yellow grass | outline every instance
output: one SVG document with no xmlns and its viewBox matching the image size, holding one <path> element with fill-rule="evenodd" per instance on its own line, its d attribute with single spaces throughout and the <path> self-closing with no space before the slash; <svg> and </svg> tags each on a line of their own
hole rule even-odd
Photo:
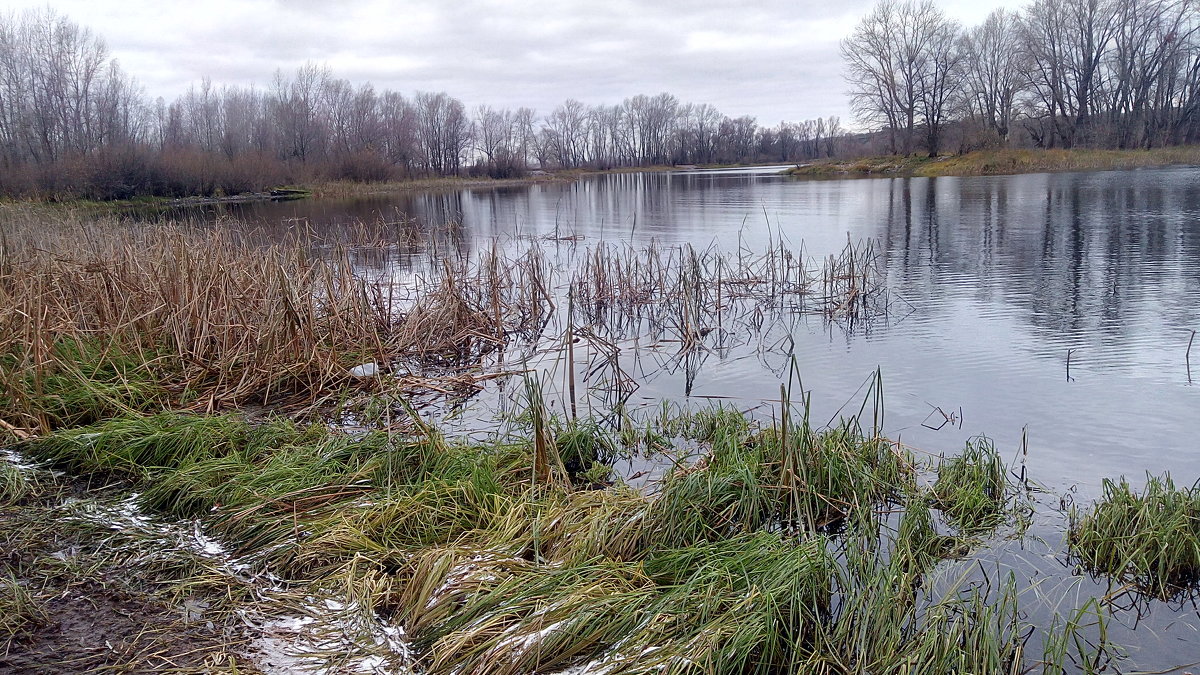
<svg viewBox="0 0 1200 675">
<path fill-rule="evenodd" d="M 1004 149 L 975 151 L 960 155 L 929 158 L 922 156 L 890 156 L 818 162 L 789 170 L 789 174 L 798 176 L 877 175 L 896 175 L 930 177 L 947 176 L 1003 175 L 1060 171 L 1102 170 L 1162 166 L 1200 164 L 1200 146 L 1181 146 L 1147 150 L 1047 149 Z"/>
</svg>

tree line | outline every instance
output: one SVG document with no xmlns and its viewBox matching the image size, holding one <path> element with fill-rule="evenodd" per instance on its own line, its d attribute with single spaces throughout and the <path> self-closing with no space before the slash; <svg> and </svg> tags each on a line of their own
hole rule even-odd
<svg viewBox="0 0 1200 675">
<path fill-rule="evenodd" d="M 133 77 L 123 71 L 98 35 L 51 10 L 0 13 L 0 194 L 19 196 L 111 198 L 229 194 L 321 180 L 375 181 L 445 175 L 517 176 L 534 169 L 637 167 L 653 165 L 799 161 L 842 155 L 959 151 L 995 146 L 1147 148 L 1200 141 L 1200 0 L 1035 0 L 1019 12 L 996 10 L 979 26 L 962 27 L 928 0 L 880 0 L 841 44 L 852 109 L 868 133 L 848 133 L 836 116 L 764 126 L 751 116 L 729 117 L 710 104 L 685 103 L 669 93 L 632 96 L 618 103 L 592 105 L 569 99 L 544 115 L 530 108 L 469 107 L 446 92 L 399 93 L 336 77 L 327 67 L 310 63 L 290 73 L 277 72 L 265 87 L 218 86 L 206 78 L 171 101 L 149 98 Z"/>
<path fill-rule="evenodd" d="M 1196 143 L 1200 138 L 1200 21 L 1196 0 L 1036 0 L 1017 13 L 998 8 L 981 24 L 967 29 L 948 17 L 930 0 L 881 0 L 841 44 L 853 110 L 860 122 L 880 132 L 891 152 L 906 154 L 921 149 L 933 156 L 945 150 L 950 133 L 961 150 L 1015 144 L 1049 148 L 1095 147 L 1137 148 Z"/>
<path fill-rule="evenodd" d="M 179 196 L 246 192 L 284 183 L 317 180 L 376 181 L 425 176 L 470 175 L 517 176 L 532 169 L 593 168 L 772 161 L 787 162 L 834 155 L 844 134 L 837 116 L 765 127 L 751 117 L 730 118 L 711 105 L 682 102 L 671 94 L 637 95 L 613 105 L 589 105 L 570 99 L 543 116 L 531 108 L 468 107 L 445 92 L 418 92 L 410 96 L 338 78 L 326 67 L 310 63 L 289 74 L 278 72 L 266 87 L 218 86 L 206 78 L 172 101 L 150 100 L 108 53 L 102 38 L 49 9 L 0 16 L 0 191 L 12 195 L 73 196 L 106 199 L 146 195 Z"/>
</svg>

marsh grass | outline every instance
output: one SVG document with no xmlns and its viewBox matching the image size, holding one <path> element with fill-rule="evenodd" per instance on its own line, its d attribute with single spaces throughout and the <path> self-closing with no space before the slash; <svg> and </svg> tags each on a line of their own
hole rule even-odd
<svg viewBox="0 0 1200 675">
<path fill-rule="evenodd" d="M 1011 500 L 1008 493 L 1012 490 L 1007 469 L 991 440 L 985 437 L 970 439 L 960 454 L 941 461 L 937 468 L 937 478 L 932 489 L 932 502 L 944 515 L 949 523 L 966 535 L 978 535 L 991 530 L 1005 520 L 1007 508 Z"/>
<path fill-rule="evenodd" d="M 811 430 L 803 413 L 786 423 L 756 424 L 735 411 L 715 409 L 657 418 L 652 430 L 663 437 L 694 436 L 705 451 L 673 470 L 651 491 L 580 485 L 531 470 L 539 452 L 534 434 L 482 443 L 450 442 L 422 421 L 407 433 L 343 434 L 325 427 L 228 415 L 129 416 L 28 441 L 20 449 L 78 473 L 118 475 L 140 493 L 137 504 L 174 517 L 197 518 L 255 567 L 281 575 L 294 585 L 342 589 L 362 611 L 403 624 L 420 664 L 429 672 L 527 673 L 587 667 L 589 672 L 764 673 L 795 672 L 1024 672 L 1026 627 L 1019 617 L 1010 581 L 987 589 L 962 582 L 932 583 L 958 569 L 950 557 L 965 541 L 940 531 L 912 456 L 849 419 L 830 429 Z M 574 456 L 594 462 L 617 449 L 605 430 L 586 418 L 563 423 L 543 413 L 544 448 L 562 456 L 564 471 Z M 197 570 L 163 563 L 155 574 L 194 580 Z M 152 551 L 122 543 L 136 557 L 156 560 Z"/>
<path fill-rule="evenodd" d="M 32 355 L 27 352 L 23 360 L 15 349 L 0 357 L 0 370 L 8 376 L 8 386 L 0 396 L 0 407 L 9 411 L 26 411 L 13 419 L 29 421 L 36 416 L 55 428 L 82 425 L 131 412 L 159 409 L 167 402 L 167 394 L 153 376 L 151 366 L 159 357 L 154 352 L 125 353 L 120 346 L 102 338 L 82 336 L 62 338 L 51 343 L 44 360 L 57 364 L 54 368 L 40 371 L 28 358 Z"/>
<path fill-rule="evenodd" d="M 881 390 L 875 377 L 873 415 L 814 429 L 807 399 L 791 404 L 786 387 L 770 424 L 727 407 L 661 415 L 637 431 L 627 417 L 553 416 L 535 374 L 527 374 L 515 433 L 486 440 L 447 439 L 403 399 L 412 392 L 469 387 L 483 378 L 492 353 L 542 349 L 548 341 L 594 354 L 587 373 L 629 388 L 619 360 L 621 339 L 647 335 L 682 362 L 803 314 L 849 324 L 888 310 L 877 251 L 866 243 L 814 264 L 777 241 L 764 253 L 649 247 L 643 250 L 565 243 L 578 266 L 561 268 L 536 244 L 513 256 L 495 246 L 472 257 L 442 255 L 402 284 L 390 276 L 389 256 L 412 242 L 366 227 L 329 242 L 310 232 L 266 240 L 230 227 L 146 226 L 65 220 L 41 231 L 35 219 L 6 233 L 0 262 L 0 419 L 20 451 L 76 475 L 138 493 L 131 506 L 203 525 L 247 566 L 307 594 L 337 591 L 350 598 L 348 613 L 402 623 L 427 672 L 525 673 L 586 667 L 592 672 L 1007 672 L 1022 666 L 1025 634 L 1008 588 L 930 583 L 956 567 L 955 556 L 1007 506 L 1002 464 L 997 488 L 994 450 L 979 443 L 940 465 L 933 488 L 923 487 L 911 452 L 881 436 Z M 57 508 L 52 514 L 90 543 L 81 558 L 37 558 L 56 574 L 84 575 L 125 566 L 170 588 L 167 605 L 195 596 L 220 612 L 250 601 L 251 591 L 202 556 L 180 555 L 132 520 L 102 533 L 93 524 L 126 515 Z M 662 479 L 644 491 L 626 487 L 610 468 L 625 452 L 683 447 Z M 268 413 L 214 413 L 251 404 L 288 413 L 354 404 L 379 430 L 349 433 Z M 27 505 L 42 487 L 8 471 L 0 475 L 1 504 Z M 388 376 L 353 377 L 348 369 L 369 361 Z M 12 591 L 13 616 L 39 616 Z M 943 533 L 935 507 L 957 531 Z"/>
<path fill-rule="evenodd" d="M 808 400 L 791 403 L 786 387 L 769 424 L 727 407 L 648 419 L 639 432 L 627 417 L 599 418 L 575 410 L 562 419 L 550 413 L 536 375 L 527 373 L 516 433 L 483 440 L 447 439 L 404 399 L 415 392 L 471 390 L 500 351 L 534 352 L 552 343 L 594 354 L 586 372 L 632 391 L 619 359 L 621 339 L 648 335 L 657 350 L 667 344 L 677 366 L 806 315 L 851 325 L 889 311 L 879 252 L 867 242 L 815 263 L 777 241 L 764 251 L 561 244 L 578 267 L 551 261 L 537 243 L 514 255 L 493 247 L 470 257 L 440 251 L 408 279 L 396 281 L 390 255 L 412 253 L 412 236 L 364 226 L 336 236 L 302 231 L 266 238 L 233 227 L 82 222 L 67 215 L 47 227 L 38 214 L 4 233 L 0 255 L 0 421 L 21 452 L 136 498 L 101 508 L 37 501 L 50 488 L 18 470 L 0 472 L 0 509 L 43 509 L 9 540 L 26 547 L 58 524 L 81 555 L 43 550 L 7 584 L 4 600 L 25 629 L 38 627 L 40 598 L 28 579 L 93 579 L 125 568 L 159 585 L 159 607 L 197 597 L 223 621 L 258 591 L 142 526 L 132 507 L 190 522 L 219 538 L 247 569 L 309 597 L 339 592 L 359 623 L 330 625 L 359 650 L 395 658 L 359 629 L 382 617 L 403 624 L 425 672 L 529 673 L 576 669 L 616 673 L 1028 672 L 1025 644 L 1029 630 L 1016 606 L 1015 580 L 969 584 L 956 557 L 1004 519 L 1012 496 L 994 447 L 980 440 L 938 465 L 931 489 L 911 451 L 882 437 L 881 385 L 874 379 L 874 408 L 824 429 L 811 426 Z M 664 478 L 642 491 L 627 486 L 610 471 L 614 460 L 636 449 L 672 452 Z M 377 430 L 350 433 L 275 415 L 354 405 Z M 1047 653 L 1057 655 L 1083 624 L 1067 622 Z M 353 377 L 350 368 L 370 361 L 387 376 Z M 336 640 L 324 644 L 328 664 L 338 659 Z M 261 405 L 255 414 L 216 412 Z"/>
<path fill-rule="evenodd" d="M 621 341 L 636 338 L 675 347 L 677 354 L 665 368 L 697 367 L 699 357 L 808 314 L 848 324 L 886 315 L 890 306 L 879 253 L 870 242 L 852 244 L 825 260 L 813 261 L 777 240 L 764 252 L 649 246 L 641 248 L 567 242 L 549 256 L 537 240 L 516 248 L 494 244 L 470 255 L 429 242 L 426 249 L 414 244 L 412 228 L 383 222 L 318 233 L 307 226 L 272 232 L 244 224 L 135 223 L 54 209 L 9 209 L 0 256 L 0 430 L 21 438 L 137 412 L 182 409 L 208 413 L 254 405 L 303 414 L 344 407 L 380 427 L 398 406 L 369 412 L 361 401 L 436 393 L 452 397 L 473 394 L 483 381 L 501 374 L 492 356 L 506 349 L 530 354 L 557 340 L 571 350 L 579 339 L 593 355 L 585 380 L 604 381 L 627 397 L 638 385 L 621 364 Z M 359 364 L 373 364 L 381 376 L 356 377 L 351 374 Z"/>
<path fill-rule="evenodd" d="M 1159 476 L 1147 475 L 1145 487 L 1139 493 L 1124 478 L 1119 481 L 1105 480 L 1101 498 L 1087 512 L 1072 511 L 1069 541 L 1073 553 L 1088 571 L 1113 577 L 1155 597 L 1168 598 L 1195 591 L 1200 580 L 1200 485 L 1177 487 L 1169 475 Z"/>
</svg>

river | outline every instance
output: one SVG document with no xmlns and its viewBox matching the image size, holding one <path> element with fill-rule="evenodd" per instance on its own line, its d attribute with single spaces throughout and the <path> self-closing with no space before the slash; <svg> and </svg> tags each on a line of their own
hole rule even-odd
<svg viewBox="0 0 1200 675">
<path fill-rule="evenodd" d="M 878 242 L 894 309 L 885 320 L 855 329 L 806 319 L 788 327 L 803 387 L 813 393 L 815 417 L 830 417 L 858 395 L 865 379 L 878 368 L 885 383 L 888 433 L 929 452 L 952 452 L 971 436 L 986 434 L 1010 454 L 1027 438 L 1029 470 L 1045 485 L 1094 495 L 1104 477 L 1170 472 L 1183 484 L 1196 480 L 1200 447 L 1200 343 L 1187 356 L 1192 331 L 1200 328 L 1200 169 L 1178 168 L 987 177 L 796 180 L 766 169 L 596 175 L 571 183 L 385 195 L 364 198 L 207 206 L 188 214 L 320 228 L 350 221 L 415 219 L 417 227 L 441 233 L 443 244 L 468 254 L 497 239 L 514 247 L 528 237 L 576 237 L 578 241 L 685 244 L 700 248 L 761 250 L 778 238 L 816 260 L 838 251 L 850 240 Z M 644 372 L 634 399 L 648 402 L 716 398 L 747 408 L 778 392 L 781 364 L 734 349 L 709 353 L 693 372 Z"/>
<path fill-rule="evenodd" d="M 1192 485 L 1200 473 L 1200 341 L 1190 342 L 1200 325 L 1200 169 L 1190 167 L 964 178 L 792 179 L 771 168 L 601 174 L 570 182 L 388 194 L 356 198 L 212 205 L 173 210 L 165 215 L 208 221 L 227 219 L 318 231 L 360 221 L 400 223 L 419 234 L 411 250 L 363 262 L 369 274 L 402 278 L 440 255 L 475 256 L 493 245 L 516 253 L 536 242 L 556 267 L 570 271 L 589 251 L 605 246 L 689 246 L 705 252 L 761 252 L 781 242 L 815 261 L 839 253 L 848 242 L 874 242 L 889 310 L 870 321 L 833 321 L 807 312 L 757 327 L 723 327 L 724 342 L 693 351 L 684 360 L 672 355 L 677 347 L 635 333 L 620 342 L 620 362 L 637 383 L 625 406 L 653 413 L 663 400 L 683 406 L 731 405 L 764 416 L 776 414 L 781 383 L 795 382 L 812 396 L 812 414 L 817 424 L 858 409 L 874 372 L 885 384 L 885 432 L 921 452 L 954 454 L 973 436 L 986 435 L 1040 487 L 1030 536 L 995 536 L 970 555 L 981 570 L 1011 569 L 1033 582 L 1022 601 L 1040 627 L 1091 597 L 1115 593 L 1109 636 L 1130 648 L 1126 665 L 1158 672 L 1200 659 L 1200 624 L 1193 598 L 1166 603 L 1128 594 L 1077 570 L 1064 542 L 1071 503 L 1085 508 L 1099 495 L 1103 479 L 1127 476 L 1136 486 L 1148 474 L 1171 473 L 1177 484 Z M 451 426 L 491 420 L 517 389 L 497 381 L 438 421 Z M 555 373 L 564 355 L 552 345 L 527 365 L 546 370 L 552 404 L 565 407 L 563 378 Z M 644 462 L 635 466 L 653 477 L 655 466 Z"/>
</svg>

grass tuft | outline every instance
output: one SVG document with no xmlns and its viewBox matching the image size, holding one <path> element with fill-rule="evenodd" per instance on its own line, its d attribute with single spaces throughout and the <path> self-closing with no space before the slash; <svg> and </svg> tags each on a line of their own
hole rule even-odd
<svg viewBox="0 0 1200 675">
<path fill-rule="evenodd" d="M 1069 540 L 1072 551 L 1087 569 L 1094 573 L 1110 575 L 1156 597 L 1167 598 L 1196 588 L 1200 580 L 1200 484 L 1178 488 L 1168 474 L 1160 477 L 1148 475 L 1144 489 L 1139 494 L 1124 478 L 1119 481 L 1104 480 L 1102 498 L 1086 513 L 1073 512 Z"/>
<path fill-rule="evenodd" d="M 1005 519 L 1008 484 L 1006 468 L 991 440 L 984 437 L 970 439 L 960 455 L 942 460 L 937 470 L 937 479 L 933 487 L 933 501 L 946 517 L 947 521 L 966 535 L 976 535 L 994 528 Z"/>
</svg>

